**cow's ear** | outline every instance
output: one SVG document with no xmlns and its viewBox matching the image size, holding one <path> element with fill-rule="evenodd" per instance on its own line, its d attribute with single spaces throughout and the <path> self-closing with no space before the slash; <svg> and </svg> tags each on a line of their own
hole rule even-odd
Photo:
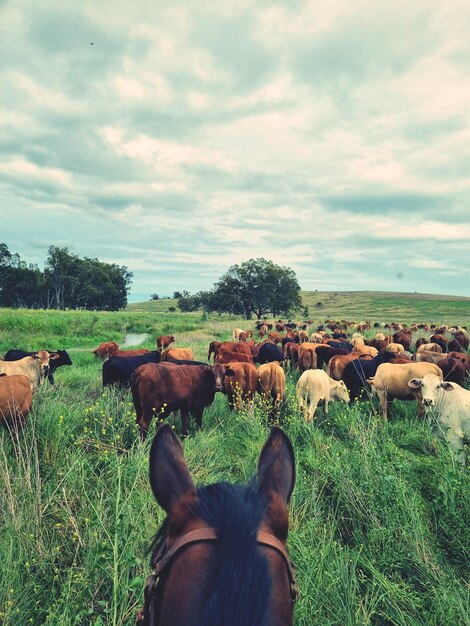
<svg viewBox="0 0 470 626">
<path fill-rule="evenodd" d="M 441 384 L 441 388 L 445 390 L 446 391 L 454 391 L 454 388 L 452 384 L 448 382 L 443 381 Z"/>
<path fill-rule="evenodd" d="M 423 379 L 415 378 L 413 379 L 412 379 L 408 382 L 408 386 L 413 389 L 419 389 L 421 388 L 422 380 Z"/>
<path fill-rule="evenodd" d="M 227 366 L 225 369 L 225 375 L 228 376 L 234 376 L 236 375 L 235 371 L 231 368 Z"/>
<path fill-rule="evenodd" d="M 56 353 L 49 353 L 49 360 L 54 360 L 60 358 L 60 355 Z"/>
<path fill-rule="evenodd" d="M 189 493 L 195 493 L 195 487 L 184 458 L 182 446 L 169 425 L 165 423 L 159 427 L 152 443 L 149 459 L 149 471 L 151 488 L 158 503 L 168 514 L 181 498 Z"/>
<path fill-rule="evenodd" d="M 110 342 L 115 346 L 116 350 L 119 350 L 119 344 L 115 342 Z"/>
<path fill-rule="evenodd" d="M 33 354 L 35 355 L 31 355 L 31 359 L 38 360 L 41 358 L 38 354 Z"/>
<path fill-rule="evenodd" d="M 279 495 L 287 505 L 293 490 L 295 482 L 295 460 L 292 445 L 286 434 L 279 427 L 273 427 L 269 437 L 262 449 L 258 463 L 258 478 L 260 489 L 265 493 L 273 491 Z"/>
</svg>

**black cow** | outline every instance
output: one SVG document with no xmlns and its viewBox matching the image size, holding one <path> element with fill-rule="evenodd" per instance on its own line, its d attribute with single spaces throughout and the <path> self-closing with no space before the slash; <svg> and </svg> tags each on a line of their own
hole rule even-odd
<svg viewBox="0 0 470 626">
<path fill-rule="evenodd" d="M 132 373 L 140 366 L 149 363 L 159 363 L 161 355 L 160 351 L 151 351 L 144 354 L 130 357 L 111 356 L 107 361 L 104 361 L 102 368 L 102 380 L 103 386 L 119 385 L 121 387 L 129 386 Z"/>
<path fill-rule="evenodd" d="M 130 385 L 130 379 L 134 371 L 141 365 L 149 363 L 159 363 L 161 354 L 159 351 L 152 351 L 145 354 L 132 357 L 112 357 L 103 363 L 102 372 L 102 376 L 103 386 L 108 386 L 116 384 L 122 387 L 126 387 Z M 189 360 L 175 360 L 170 362 L 179 365 L 207 365 L 207 363 Z"/>
<path fill-rule="evenodd" d="M 54 359 L 50 361 L 48 379 L 51 385 L 55 384 L 54 378 L 53 374 L 59 366 L 72 365 L 72 361 L 66 350 L 47 350 L 48 352 L 58 354 L 59 358 Z M 27 356 L 31 356 L 37 354 L 37 351 L 29 351 L 31 352 L 15 349 L 11 349 L 5 354 L 4 359 L 6 361 L 17 361 Z"/>
<path fill-rule="evenodd" d="M 349 392 L 351 402 L 358 398 L 367 387 L 367 379 L 375 376 L 378 366 L 391 360 L 397 356 L 392 353 L 380 353 L 371 360 L 359 359 L 350 362 L 346 367 L 343 375 L 343 379 Z"/>
<path fill-rule="evenodd" d="M 325 344 L 325 346 L 318 347 L 315 351 L 317 358 L 317 368 L 322 369 L 323 365 L 327 364 L 333 356 L 349 354 L 347 350 L 335 348 Z"/>
<path fill-rule="evenodd" d="M 272 344 L 268 342 L 262 345 L 259 350 L 257 357 L 255 358 L 255 362 L 262 364 L 278 361 L 279 363 L 283 363 L 283 357 L 281 348 L 279 346 Z"/>
<path fill-rule="evenodd" d="M 328 340 L 327 343 L 330 347 L 342 350 L 346 350 L 348 353 L 352 351 L 354 346 L 353 345 L 353 344 L 347 341 L 335 340 Z"/>
</svg>

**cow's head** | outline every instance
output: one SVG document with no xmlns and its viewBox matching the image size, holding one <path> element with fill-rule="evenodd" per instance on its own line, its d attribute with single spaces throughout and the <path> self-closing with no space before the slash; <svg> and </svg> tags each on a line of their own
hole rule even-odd
<svg viewBox="0 0 470 626">
<path fill-rule="evenodd" d="M 224 365 L 216 363 L 215 365 L 209 368 L 214 378 L 214 391 L 224 392 L 224 380 L 225 376 L 235 376 L 235 371 L 227 365 Z"/>
<path fill-rule="evenodd" d="M 415 391 L 420 391 L 422 398 L 422 403 L 425 408 L 435 406 L 442 390 L 447 392 L 455 390 L 452 384 L 448 382 L 442 381 L 440 377 L 434 374 L 429 374 L 421 378 L 413 378 L 408 382 L 408 386 Z"/>
<path fill-rule="evenodd" d="M 31 357 L 34 360 L 38 362 L 41 369 L 41 372 L 44 377 L 48 375 L 50 366 L 50 361 L 60 358 L 60 355 L 56 353 L 50 353 L 45 350 L 41 350 Z"/>
</svg>

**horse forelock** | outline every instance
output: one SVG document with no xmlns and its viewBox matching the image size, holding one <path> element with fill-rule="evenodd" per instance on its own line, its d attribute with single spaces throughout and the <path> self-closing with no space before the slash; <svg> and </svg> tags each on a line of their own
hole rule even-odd
<svg viewBox="0 0 470 626">
<path fill-rule="evenodd" d="M 214 551 L 209 572 L 201 572 L 201 576 L 210 577 L 210 583 L 207 587 L 207 592 L 201 599 L 199 607 L 195 607 L 194 621 L 191 626 L 233 626 L 248 625 L 266 626 L 272 585 L 267 560 L 257 544 L 257 532 L 267 510 L 267 497 L 259 491 L 257 483 L 253 482 L 247 486 L 234 485 L 229 483 L 220 483 L 198 488 L 197 497 L 191 505 L 191 513 L 216 531 L 218 536 L 217 547 Z M 152 561 L 166 540 L 169 520 L 165 520 L 153 543 L 154 549 Z"/>
</svg>

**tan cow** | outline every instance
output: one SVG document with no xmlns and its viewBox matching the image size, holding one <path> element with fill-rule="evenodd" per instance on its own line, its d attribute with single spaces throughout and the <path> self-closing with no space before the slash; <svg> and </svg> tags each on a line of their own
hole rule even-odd
<svg viewBox="0 0 470 626">
<path fill-rule="evenodd" d="M 238 342 L 239 340 L 240 333 L 246 332 L 242 330 L 244 329 L 236 328 L 234 328 L 232 334 L 232 338 L 234 342 Z"/>
<path fill-rule="evenodd" d="M 368 355 L 366 356 L 371 356 L 372 358 L 378 355 L 379 351 L 375 348 L 371 346 L 367 346 L 366 345 L 362 346 L 358 346 L 360 347 L 352 349 L 352 354 L 356 354 L 359 356 Z"/>
<path fill-rule="evenodd" d="M 422 407 L 421 398 L 419 394 L 408 385 L 409 381 L 415 378 L 421 378 L 429 374 L 434 374 L 442 380 L 443 377 L 442 372 L 435 364 L 423 362 L 419 363 L 400 364 L 382 363 L 377 369 L 375 376 L 366 381 L 371 385 L 372 394 L 376 394 L 379 399 L 383 419 L 387 421 L 387 414 L 388 402 L 394 399 L 407 400 L 416 400 L 418 415 L 422 415 L 424 411 Z"/>
<path fill-rule="evenodd" d="M 443 354 L 438 352 L 426 351 L 416 351 L 412 357 L 412 361 L 417 362 L 425 362 L 437 364 L 443 358 Z"/>
<path fill-rule="evenodd" d="M 49 372 L 49 361 L 60 358 L 58 354 L 49 352 L 44 349 L 34 355 L 25 357 L 16 361 L 0 361 L 0 374 L 4 373 L 8 376 L 17 375 L 23 375 L 27 377 L 30 382 L 31 389 L 33 393 L 38 390 L 40 386 Z"/>
<path fill-rule="evenodd" d="M 442 348 L 439 344 L 433 343 L 426 343 L 428 344 L 423 344 L 418 347 L 417 352 L 427 351 L 441 353 L 442 355 Z"/>
<path fill-rule="evenodd" d="M 263 399 L 266 404 L 272 401 L 272 407 L 270 411 L 275 416 L 277 416 L 283 399 L 285 395 L 286 383 L 285 374 L 282 367 L 276 362 L 270 362 L 260 366 L 257 373 L 258 379 L 257 391 Z"/>
<path fill-rule="evenodd" d="M 8 429 L 17 429 L 25 424 L 27 415 L 31 409 L 32 403 L 32 393 L 29 379 L 23 375 L 12 375 L 8 376 L 3 373 L 0 377 L 0 422 L 7 426 Z"/>
<path fill-rule="evenodd" d="M 252 363 L 232 362 L 229 365 L 230 370 L 235 374 L 231 375 L 226 375 L 223 382 L 230 408 L 235 407 L 238 412 L 243 408 L 243 403 L 247 403 L 249 412 L 254 410 L 254 398 L 257 387 L 258 375 L 256 367 Z"/>
<path fill-rule="evenodd" d="M 187 348 L 169 348 L 162 352 L 161 357 L 161 362 L 176 360 L 194 360 L 194 355 L 191 349 Z"/>
<path fill-rule="evenodd" d="M 404 352 L 404 348 L 402 344 L 391 342 L 393 343 L 388 344 L 388 345 L 385 350 L 386 352 L 390 352 L 395 354 L 399 354 Z"/>
</svg>

